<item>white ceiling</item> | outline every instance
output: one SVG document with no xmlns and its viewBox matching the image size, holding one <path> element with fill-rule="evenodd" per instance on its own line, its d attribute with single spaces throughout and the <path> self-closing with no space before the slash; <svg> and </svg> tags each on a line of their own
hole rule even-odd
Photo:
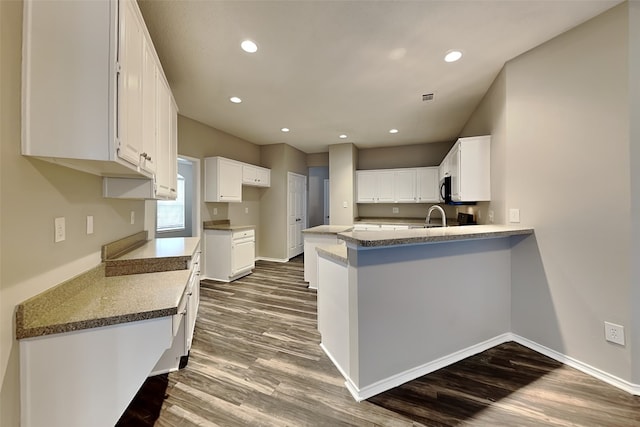
<svg viewBox="0 0 640 427">
<path fill-rule="evenodd" d="M 141 9 L 182 115 L 257 144 L 286 143 L 308 153 L 325 152 L 331 144 L 350 142 L 361 148 L 447 141 L 455 139 L 505 62 L 618 4 L 620 0 L 550 0 L 298 1 L 253 1 L 139 0 Z M 461 49 L 465 55 L 457 63 L 445 63 L 442 58 L 449 49 Z M 249 54 L 240 49 L 240 42 L 249 37 L 260 47 L 257 53 Z M 434 93 L 434 101 L 422 102 L 422 94 Z M 231 95 L 243 98 L 241 105 L 229 102 Z M 396 135 L 388 134 L 391 128 L 400 129 Z M 347 140 L 337 138 L 342 133 L 348 134 Z M 283 127 L 291 128 L 286 134 L 279 130 Z"/>
</svg>

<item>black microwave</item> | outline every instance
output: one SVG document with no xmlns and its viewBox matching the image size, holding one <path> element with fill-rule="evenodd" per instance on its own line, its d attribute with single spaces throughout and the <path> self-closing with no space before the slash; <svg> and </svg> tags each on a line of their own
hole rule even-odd
<svg viewBox="0 0 640 427">
<path fill-rule="evenodd" d="M 445 176 L 440 182 L 440 202 L 451 205 L 476 205 L 476 201 L 464 201 L 466 202 L 458 201 L 453 201 L 451 196 L 452 190 L 452 180 L 451 176 Z"/>
</svg>

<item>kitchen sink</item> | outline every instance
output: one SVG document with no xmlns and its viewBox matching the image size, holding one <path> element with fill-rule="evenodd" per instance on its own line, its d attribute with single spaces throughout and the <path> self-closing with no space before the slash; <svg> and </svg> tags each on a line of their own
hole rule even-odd
<svg viewBox="0 0 640 427">
<path fill-rule="evenodd" d="M 435 224 L 432 223 L 428 224 L 412 225 L 408 228 L 412 229 L 429 228 L 443 227 L 442 226 L 442 224 Z"/>
</svg>

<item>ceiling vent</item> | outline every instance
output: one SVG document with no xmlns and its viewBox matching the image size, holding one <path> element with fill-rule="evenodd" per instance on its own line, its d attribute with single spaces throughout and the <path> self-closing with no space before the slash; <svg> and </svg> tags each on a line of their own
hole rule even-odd
<svg viewBox="0 0 640 427">
<path fill-rule="evenodd" d="M 432 101 L 434 98 L 434 94 L 432 93 L 428 93 L 430 94 L 423 94 L 422 97 L 422 101 Z"/>
</svg>

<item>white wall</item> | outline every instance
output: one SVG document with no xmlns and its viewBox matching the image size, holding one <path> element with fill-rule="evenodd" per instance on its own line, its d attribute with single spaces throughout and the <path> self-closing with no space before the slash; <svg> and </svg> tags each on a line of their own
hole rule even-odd
<svg viewBox="0 0 640 427">
<path fill-rule="evenodd" d="M 357 150 L 354 145 L 350 143 L 344 144 L 329 145 L 329 168 L 330 190 L 330 224 L 335 225 L 349 225 L 353 224 L 353 220 L 357 215 L 357 208 L 354 197 L 355 171 L 357 167 Z"/>
<path fill-rule="evenodd" d="M 512 326 L 515 333 L 623 379 L 631 380 L 631 346 L 621 347 L 604 341 L 603 324 L 605 320 L 625 325 L 630 332 L 632 324 L 629 301 L 631 294 L 630 136 L 627 2 L 509 62 L 462 133 L 466 134 L 482 126 L 496 134 L 498 143 L 492 144 L 492 178 L 500 177 L 503 183 L 493 185 L 491 208 L 503 222 L 507 208 L 520 208 L 522 222 L 535 228 L 536 239 L 528 239 L 514 247 L 512 257 Z"/>
</svg>

